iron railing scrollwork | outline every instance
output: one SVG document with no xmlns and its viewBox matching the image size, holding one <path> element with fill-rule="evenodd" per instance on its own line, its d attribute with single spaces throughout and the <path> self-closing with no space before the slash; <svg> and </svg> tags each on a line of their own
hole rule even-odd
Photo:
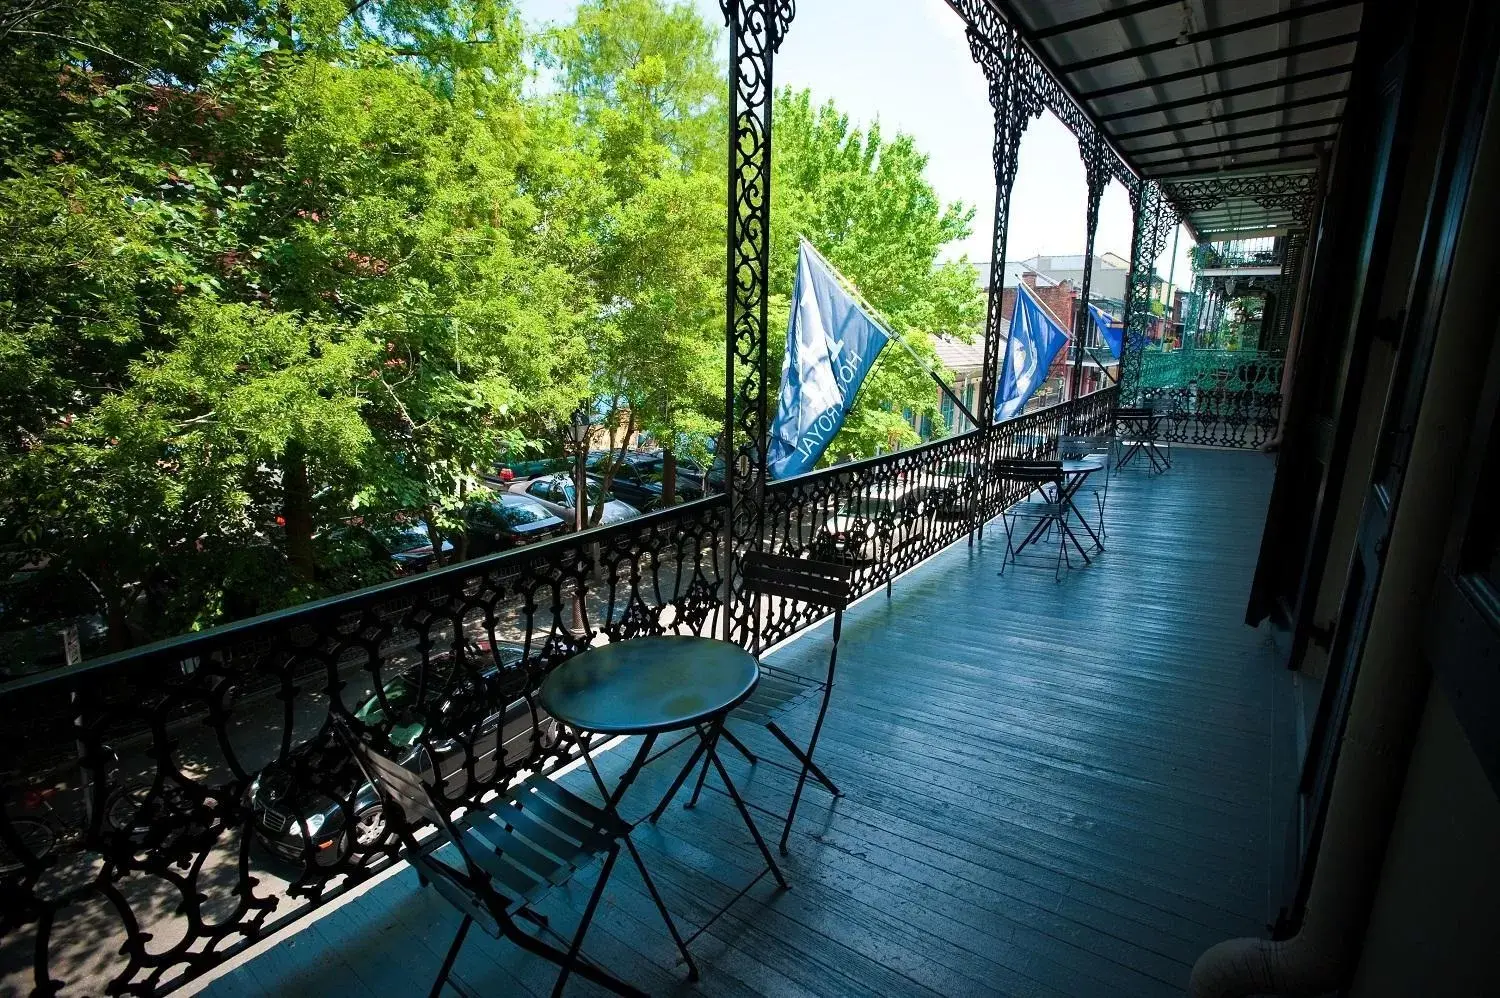
<svg viewBox="0 0 1500 998">
<path fill-rule="evenodd" d="M 1141 398 L 1164 415 L 1159 430 L 1170 441 L 1221 447 L 1258 448 L 1273 438 L 1281 407 L 1281 386 L 1284 358 L 1279 354 L 1248 350 L 1214 350 L 1193 349 L 1168 352 L 1147 351 L 1142 357 Z"/>
<path fill-rule="evenodd" d="M 0 967 L 33 962 L 31 993 L 154 994 L 198 976 L 251 942 L 367 879 L 396 858 L 395 845 L 381 834 L 377 802 L 332 734 L 338 716 L 413 768 L 442 772 L 441 790 L 454 807 L 505 787 L 518 771 L 546 768 L 573 748 L 542 715 L 536 692 L 548 670 L 592 643 L 667 633 L 715 634 L 720 625 L 723 560 L 729 545 L 721 496 L 618 524 L 174 640 L 0 687 L 0 713 L 16 747 L 7 760 L 0 845 Z"/>
<path fill-rule="evenodd" d="M 1086 316 L 1092 293 L 1092 278 L 1099 213 L 1104 190 L 1110 178 L 1108 163 L 1102 138 L 1096 133 L 1091 144 L 1080 139 L 1080 150 L 1085 166 L 1086 190 L 1086 239 L 1083 273 L 1079 296 L 1079 314 L 1068 318 L 1074 322 L 1075 343 L 1070 396 L 1075 397 L 1081 393 L 1085 332 L 1091 325 Z"/>
<path fill-rule="evenodd" d="M 0 687 L 0 712 L 10 740 L 0 813 L 0 966 L 8 989 L 36 994 L 160 994 L 200 976 L 256 941 L 327 904 L 396 861 L 396 847 L 380 825 L 377 801 L 332 733 L 336 717 L 415 770 L 439 774 L 438 791 L 456 809 L 503 789 L 518 773 L 549 768 L 577 749 L 542 713 L 537 691 L 551 669 L 593 643 L 672 633 L 722 635 L 726 566 L 741 541 L 729 529 L 725 497 L 715 496 L 631 520 L 177 639 Z M 1021 496 L 1021 487 L 988 473 L 1000 457 L 1052 456 L 1061 432 L 1105 430 L 1119 396 L 1113 388 L 929 445 L 770 484 L 765 493 L 766 548 L 855 563 L 857 595 L 867 595 L 969 533 L 975 507 L 986 522 Z M 758 609 L 759 634 L 738 636 L 746 645 L 768 647 L 816 621 L 813 610 L 778 600 Z"/>
<path fill-rule="evenodd" d="M 1163 440 L 1216 447 L 1256 449 L 1273 439 L 1278 422 L 1282 399 L 1278 384 L 1274 390 L 1233 389 L 1207 389 L 1196 386 L 1143 388 L 1139 396 L 1144 404 L 1151 406 L 1164 417 L 1158 425 Z"/>
</svg>

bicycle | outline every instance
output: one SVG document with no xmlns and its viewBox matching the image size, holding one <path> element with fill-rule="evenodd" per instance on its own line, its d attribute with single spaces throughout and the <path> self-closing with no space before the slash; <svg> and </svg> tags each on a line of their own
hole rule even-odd
<svg viewBox="0 0 1500 998">
<path fill-rule="evenodd" d="M 37 864 L 49 857 L 64 843 L 83 839 L 86 830 L 64 816 L 53 803 L 63 789 L 55 787 L 29 788 L 22 794 L 19 810 L 7 810 L 4 823 L 0 823 L 0 876 Z M 162 793 L 155 793 L 153 783 L 136 781 L 115 787 L 105 798 L 102 809 L 103 827 L 109 833 L 126 833 L 134 845 L 141 846 L 163 818 L 185 819 L 192 815 L 196 803 L 173 781 L 164 782 Z M 204 802 L 213 807 L 215 799 L 209 796 Z"/>
</svg>

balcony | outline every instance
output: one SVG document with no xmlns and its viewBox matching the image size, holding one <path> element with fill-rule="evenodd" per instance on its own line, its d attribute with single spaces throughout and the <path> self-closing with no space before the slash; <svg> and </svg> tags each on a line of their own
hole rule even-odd
<svg viewBox="0 0 1500 998">
<path fill-rule="evenodd" d="M 787 863 L 791 892 L 761 883 L 698 943 L 715 994 L 756 988 L 811 993 L 1176 993 L 1194 957 L 1214 940 L 1265 924 L 1272 862 L 1271 817 L 1278 739 L 1292 712 L 1268 641 L 1240 621 L 1273 467 L 1260 453 L 1180 449 L 1169 474 L 1147 475 L 1144 459 L 1111 480 L 1108 552 L 1055 578 L 1051 566 L 1016 565 L 998 576 L 1005 546 L 997 516 L 1022 490 L 985 470 L 998 458 L 1055 454 L 1057 433 L 1108 426 L 1117 392 L 1108 390 L 923 447 L 772 484 L 762 507 L 771 548 L 819 553 L 834 523 L 867 542 L 839 549 L 854 562 L 857 604 L 845 622 L 838 692 L 820 753 L 848 794 L 832 806 L 810 793 Z M 372 690 L 448 674 L 461 645 L 484 669 L 478 697 L 497 691 L 507 766 L 475 770 L 465 799 L 500 791 L 519 768 L 550 768 L 584 791 L 571 743 L 530 722 L 541 677 L 590 643 L 656 633 L 722 633 L 724 504 L 716 498 L 9 685 L 4 691 L 9 724 L 26 733 L 9 769 L 8 790 L 51 783 L 45 813 L 6 811 L 8 925 L 0 960 L 8 990 L 51 979 L 61 994 L 168 991 L 271 946 L 211 985 L 218 993 L 406 990 L 437 965 L 401 942 L 441 947 L 446 915 L 398 862 L 393 842 L 354 845 L 344 830 L 362 800 L 327 726 L 333 711 L 375 728 L 393 723 L 369 711 Z M 753 867 L 754 854 L 713 795 L 698 811 L 673 810 L 639 839 L 682 920 L 695 928 Z M 675 980 L 666 938 L 639 926 L 639 882 L 622 875 L 590 937 L 591 952 L 654 990 Z M 804 604 L 768 605 L 752 629 L 739 599 L 730 620 L 738 640 L 771 648 L 773 664 L 808 670 L 827 660 L 826 629 Z M 460 975 L 486 989 L 514 974 L 528 990 L 551 972 L 493 944 L 465 950 Z M 318 828 L 273 811 L 261 789 L 280 779 L 328 806 Z M 739 765 L 748 796 L 774 809 L 789 793 L 781 772 Z M 643 811 L 675 770 L 668 758 L 649 767 L 629 801 Z M 583 903 L 578 884 L 559 903 Z"/>
<path fill-rule="evenodd" d="M 1156 477 L 1130 466 L 1110 483 L 1108 552 L 1061 578 L 1024 564 L 997 575 L 1005 545 L 997 523 L 976 546 L 956 542 L 884 591 L 876 589 L 845 618 L 838 688 L 819 754 L 847 794 L 840 802 L 810 791 L 784 868 L 794 888 L 781 893 L 766 879 L 694 944 L 704 975 L 698 994 L 983 994 L 1180 995 L 1192 960 L 1221 937 L 1257 933 L 1266 921 L 1273 844 L 1269 835 L 1276 742 L 1289 715 L 1289 682 L 1262 634 L 1242 626 L 1241 616 L 1273 470 L 1271 459 L 1254 453 L 1179 449 L 1171 472 Z M 458 916 L 407 870 L 382 880 L 208 986 L 209 995 L 293 994 L 362 995 L 421 993 L 440 962 Z M 726 798 L 709 793 L 695 812 L 673 807 L 655 828 L 643 824 L 637 839 L 674 912 L 692 929 L 756 871 L 758 860 Z M 585 949 L 653 993 L 673 993 L 683 973 L 633 870 L 613 879 Z M 478 993 L 547 993 L 553 970 L 512 947 L 477 934 L 459 958 L 458 975 Z M 750 799 L 774 807 L 786 799 L 790 776 L 725 757 Z M 816 670 L 827 658 L 826 626 L 772 654 L 775 665 Z M 628 799 L 627 816 L 648 810 L 676 769 L 670 757 L 650 766 Z M 572 923 L 587 898 L 587 879 L 557 899 L 559 920 Z M 579 792 L 591 792 L 586 771 L 561 776 Z M 613 751 L 605 767 L 622 768 L 630 752 Z"/>
</svg>

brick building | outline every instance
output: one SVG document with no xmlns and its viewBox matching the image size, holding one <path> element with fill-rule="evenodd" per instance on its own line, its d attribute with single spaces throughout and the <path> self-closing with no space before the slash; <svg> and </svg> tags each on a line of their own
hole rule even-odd
<svg viewBox="0 0 1500 998">
<path fill-rule="evenodd" d="M 1071 331 L 1073 314 L 1079 300 L 1079 290 L 1069 278 L 1058 279 L 1039 272 L 1027 266 L 1028 261 L 1007 262 L 1002 294 L 1002 336 L 1008 338 L 1018 285 L 1024 283 L 1042 305 L 1063 328 Z M 935 345 L 939 361 L 948 372 L 950 385 L 971 411 L 977 411 L 979 382 L 982 374 L 984 347 L 982 337 L 967 343 L 939 337 Z M 1055 358 L 1046 381 L 1039 388 L 1027 408 L 1036 408 L 1062 401 L 1066 395 L 1073 357 L 1071 344 Z M 1097 362 L 1085 352 L 1082 390 L 1087 394 L 1110 383 Z M 939 390 L 939 406 L 945 422 L 952 432 L 964 432 L 972 427 L 945 395 Z M 1090 323 L 1085 332 L 1084 345 L 1113 369 L 1112 358 Z M 978 263 L 981 287 L 988 289 L 990 269 L 989 263 Z M 931 435 L 929 427 L 914 423 L 925 438 Z"/>
</svg>

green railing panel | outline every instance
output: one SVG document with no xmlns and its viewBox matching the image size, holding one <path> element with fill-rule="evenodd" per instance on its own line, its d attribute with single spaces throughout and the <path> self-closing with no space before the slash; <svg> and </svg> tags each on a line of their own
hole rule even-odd
<svg viewBox="0 0 1500 998">
<path fill-rule="evenodd" d="M 1231 350 L 1200 350 L 1194 349 L 1165 352 L 1148 351 L 1142 356 L 1141 383 L 1143 388 L 1196 388 L 1200 391 L 1235 391 L 1280 392 L 1284 356 L 1251 349 Z"/>
</svg>

